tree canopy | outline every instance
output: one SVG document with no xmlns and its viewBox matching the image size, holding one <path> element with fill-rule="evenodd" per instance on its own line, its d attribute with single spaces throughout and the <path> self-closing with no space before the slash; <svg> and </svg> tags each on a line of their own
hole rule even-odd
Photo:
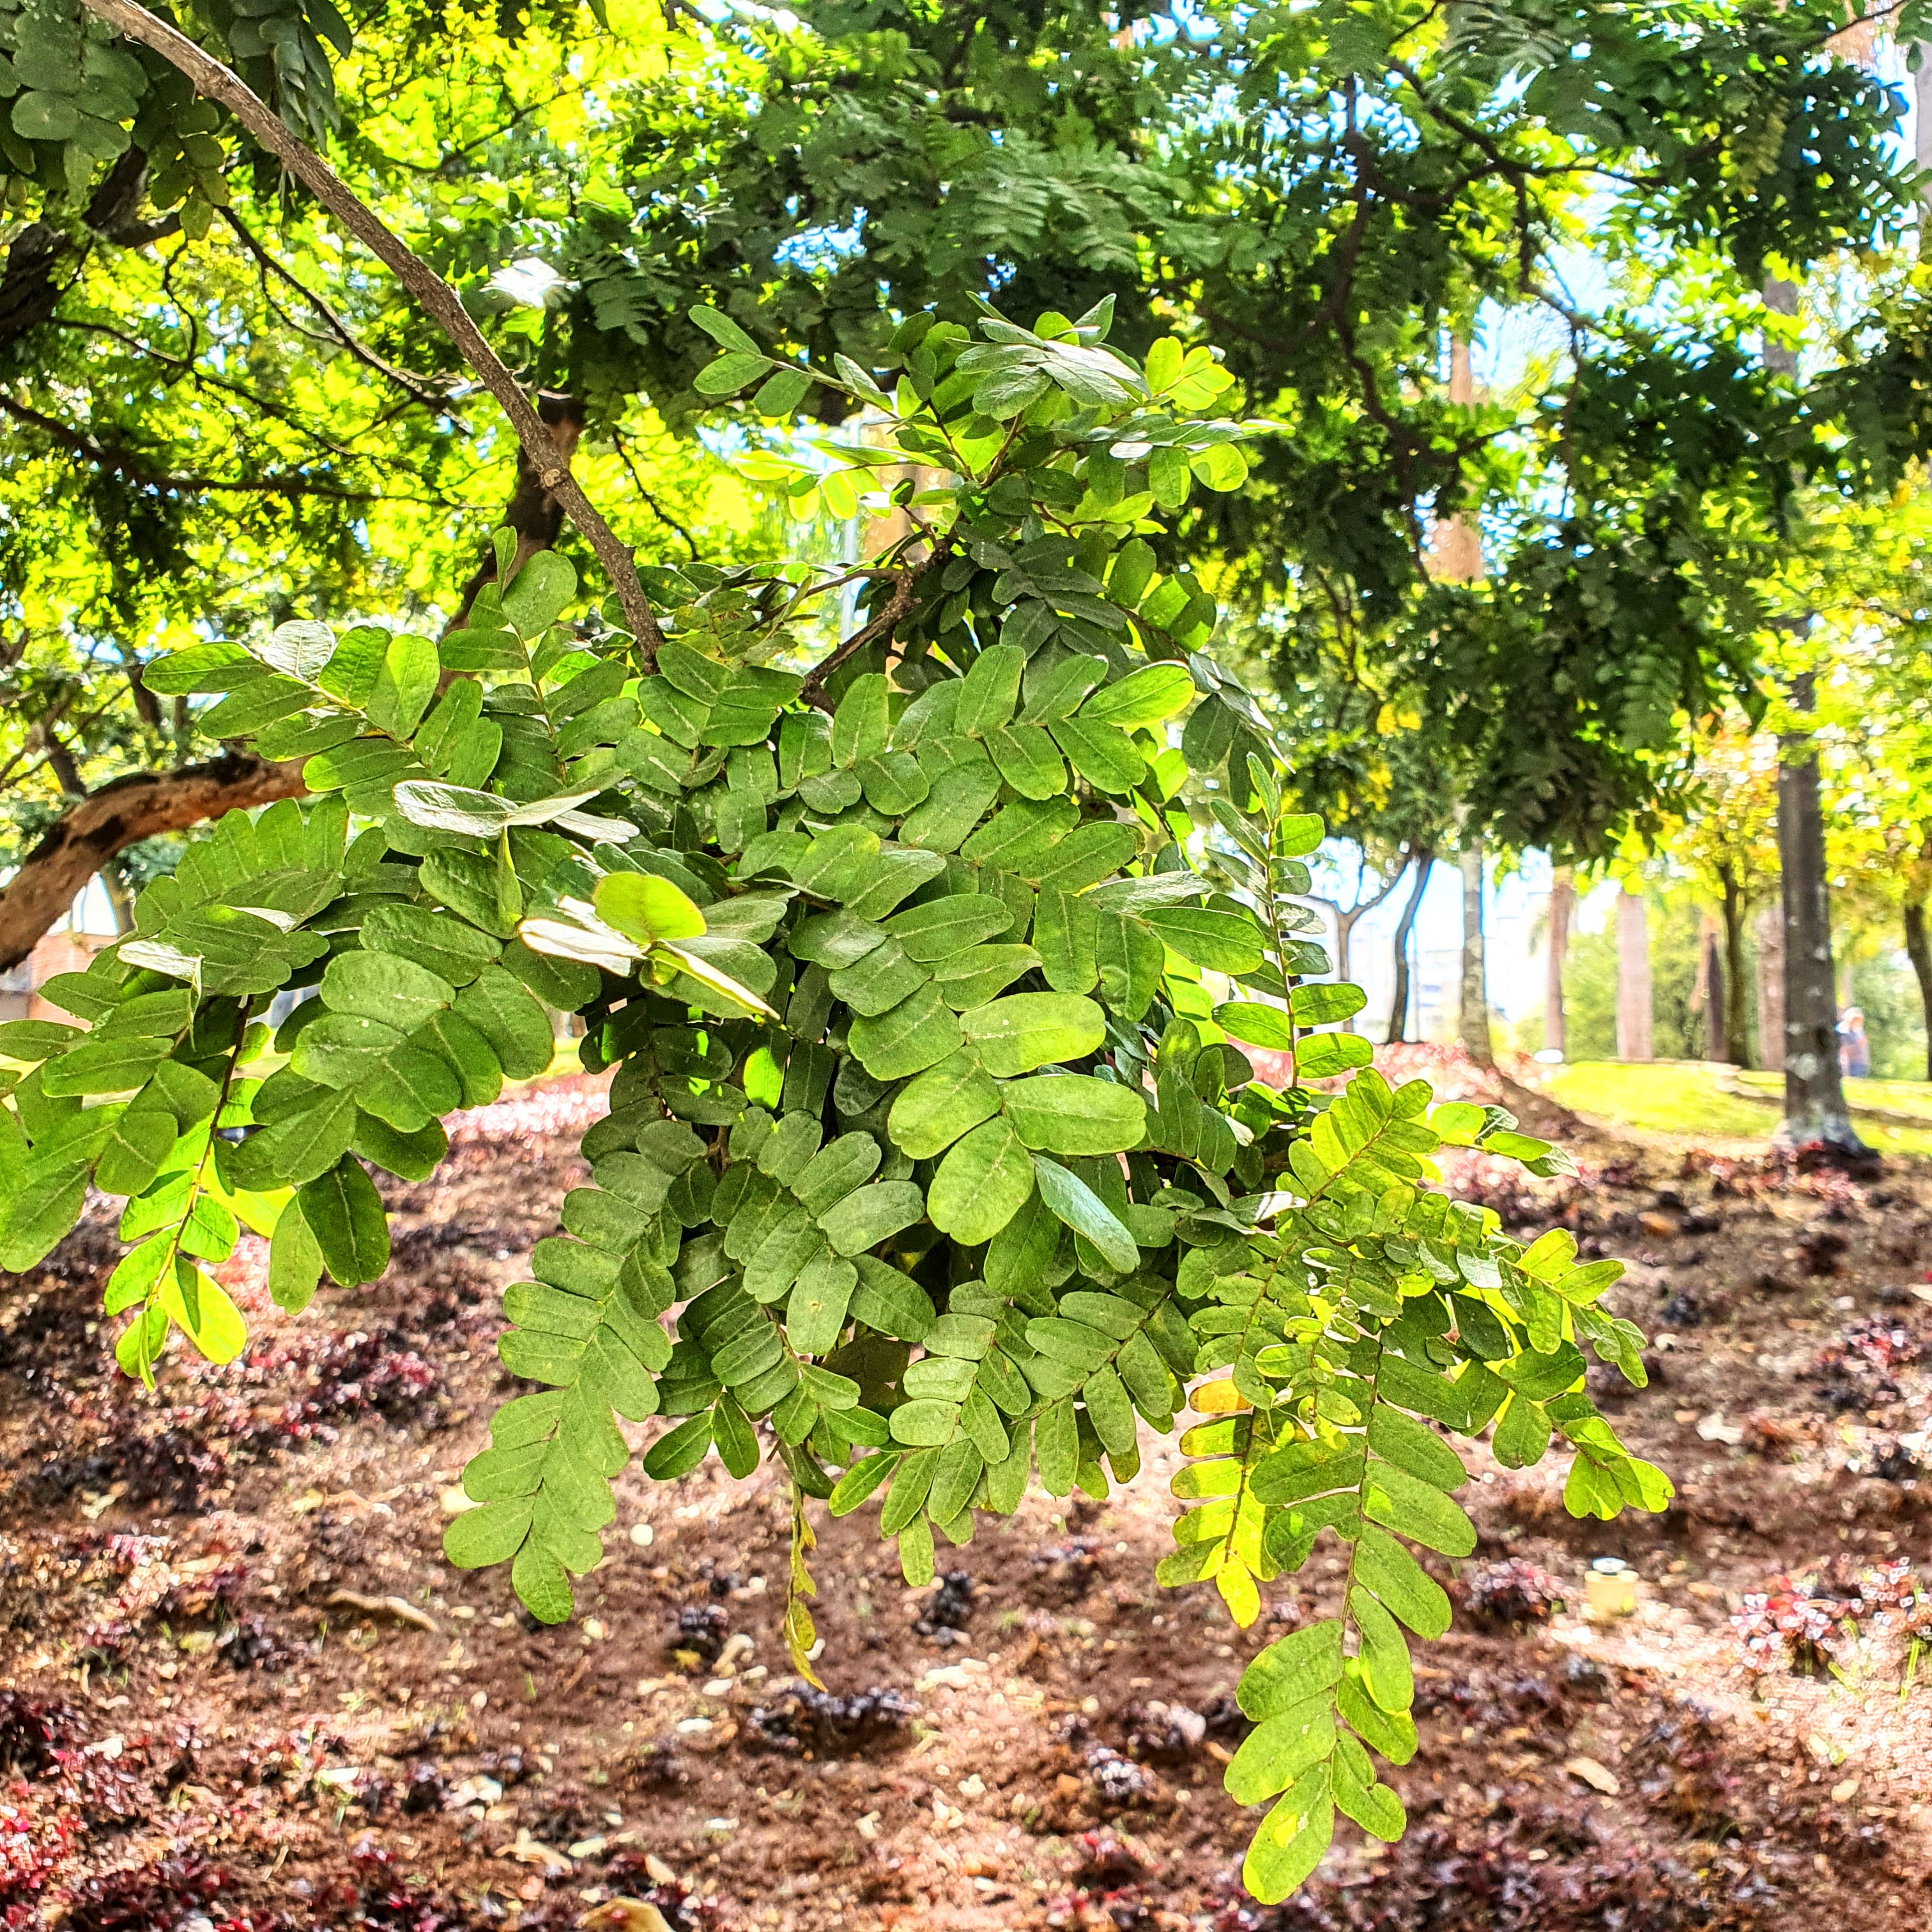
<svg viewBox="0 0 1932 1932">
<path fill-rule="evenodd" d="M 1414 710 L 1468 768 L 1462 804 L 1506 840 L 1596 850 L 1684 769 L 1680 718 L 1754 693 L 1752 584 L 1798 478 L 1846 488 L 1890 476 L 1924 444 L 1916 302 L 1893 290 L 1877 337 L 1856 316 L 1803 385 L 1766 373 L 1731 330 L 1766 279 L 1895 238 L 1912 206 L 1894 94 L 1834 48 L 1836 7 L 1377 4 L 1168 13 L 1077 5 L 820 5 L 709 21 L 652 8 L 436 14 L 392 6 L 347 17 L 321 1 L 192 23 L 463 296 L 520 382 L 556 395 L 593 493 L 644 555 L 667 562 L 742 528 L 754 512 L 692 429 L 718 412 L 694 384 L 712 346 L 686 311 L 712 302 L 769 350 L 864 358 L 905 312 L 968 318 L 975 296 L 1072 315 L 1116 292 L 1115 339 L 1137 352 L 1173 326 L 1220 354 L 1244 408 L 1282 426 L 1252 448 L 1250 485 L 1184 515 L 1163 552 L 1261 617 L 1283 680 L 1310 675 L 1311 654 L 1375 662 L 1372 697 Z M 514 495 L 512 447 L 448 340 L 226 114 L 75 0 L 0 12 L 10 202 L 24 218 L 0 280 L 0 566 L 9 585 L 13 720 L 36 777 L 14 793 L 16 836 L 117 770 L 210 752 L 144 699 L 130 672 L 164 638 L 344 602 L 416 615 L 465 578 L 451 562 Z M 1447 397 L 1444 343 L 1504 314 L 1547 320 L 1522 381 L 1467 404 Z M 1420 565 L 1432 518 L 1483 514 L 1496 566 L 1484 584 L 1425 590 Z M 738 420 L 754 440 L 782 441 L 801 406 L 775 392 Z"/>
</svg>

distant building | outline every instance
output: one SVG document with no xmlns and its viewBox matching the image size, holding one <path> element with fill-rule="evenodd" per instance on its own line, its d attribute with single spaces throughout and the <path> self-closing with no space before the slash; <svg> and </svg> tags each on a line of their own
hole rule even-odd
<svg viewBox="0 0 1932 1932">
<path fill-rule="evenodd" d="M 39 940 L 28 958 L 0 976 L 0 1021 L 50 1018 L 64 1021 L 71 1017 L 38 997 L 38 989 L 54 976 L 64 972 L 86 970 L 99 951 L 117 936 L 111 906 L 96 880 L 77 896 L 68 916 Z"/>
</svg>

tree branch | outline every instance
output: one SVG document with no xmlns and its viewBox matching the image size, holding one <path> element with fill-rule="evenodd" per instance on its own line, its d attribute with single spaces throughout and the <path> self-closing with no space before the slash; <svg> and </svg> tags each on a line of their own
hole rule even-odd
<svg viewBox="0 0 1932 1932">
<path fill-rule="evenodd" d="M 250 754 L 224 754 L 214 760 L 168 772 L 137 772 L 110 782 L 80 802 L 54 824 L 25 859 L 0 895 L 0 972 L 16 965 L 69 907 L 88 879 L 128 846 L 158 834 L 181 831 L 232 808 L 250 808 L 304 793 L 300 760 L 275 764 Z"/>
<path fill-rule="evenodd" d="M 38 429 L 66 450 L 89 463 L 154 488 L 206 493 L 229 493 L 314 496 L 346 502 L 366 503 L 382 500 L 374 493 L 346 490 L 297 474 L 280 472 L 256 479 L 226 479 L 196 475 L 178 475 L 151 470 L 130 453 L 97 443 L 76 430 L 0 392 L 0 412 Z"/>
<path fill-rule="evenodd" d="M 315 152 L 294 136 L 278 118 L 236 75 L 189 39 L 131 0 L 82 0 L 88 10 L 158 52 L 186 76 L 200 92 L 219 102 L 333 214 L 388 267 L 449 338 L 504 410 L 545 488 L 553 492 L 602 563 L 649 668 L 653 667 L 662 636 L 644 594 L 633 558 L 572 476 L 526 395 L 470 316 L 454 290 L 403 242 Z"/>
</svg>

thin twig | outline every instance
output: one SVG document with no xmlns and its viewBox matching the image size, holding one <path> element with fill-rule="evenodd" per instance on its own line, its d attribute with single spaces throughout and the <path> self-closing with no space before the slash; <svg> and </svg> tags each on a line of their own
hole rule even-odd
<svg viewBox="0 0 1932 1932">
<path fill-rule="evenodd" d="M 352 233 L 384 262 L 448 336 L 506 412 L 542 485 L 555 496 L 594 550 L 611 582 L 648 669 L 652 669 L 662 637 L 639 579 L 634 558 L 572 477 L 527 396 L 468 314 L 455 291 L 394 233 L 315 152 L 293 136 L 274 113 L 233 72 L 134 0 L 83 0 L 88 10 L 162 55 L 203 94 L 223 105 Z"/>
<path fill-rule="evenodd" d="M 614 427 L 610 432 L 614 448 L 631 478 L 638 494 L 652 513 L 682 538 L 692 561 L 701 560 L 701 553 L 690 530 L 664 510 L 643 481 L 621 435 Z"/>
<path fill-rule="evenodd" d="M 446 395 L 440 396 L 422 386 L 416 378 L 386 361 L 359 340 L 322 298 L 305 286 L 254 236 L 230 208 L 221 209 L 224 219 L 266 273 L 272 273 L 296 292 L 322 319 L 334 336 L 356 360 L 388 379 L 434 414 L 454 416 L 459 406 Z"/>
<path fill-rule="evenodd" d="M 0 412 L 38 429 L 71 453 L 96 466 L 152 488 L 206 493 L 227 493 L 315 496 L 340 502 L 364 503 L 381 500 L 375 493 L 346 490 L 291 472 L 275 472 L 256 479 L 226 479 L 197 475 L 179 475 L 150 470 L 131 453 L 97 443 L 76 430 L 0 392 Z"/>
</svg>

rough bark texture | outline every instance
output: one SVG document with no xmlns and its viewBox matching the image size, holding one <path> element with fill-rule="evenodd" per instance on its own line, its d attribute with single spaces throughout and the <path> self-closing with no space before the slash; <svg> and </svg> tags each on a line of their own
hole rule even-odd
<svg viewBox="0 0 1932 1932">
<path fill-rule="evenodd" d="M 1458 857 L 1462 884 L 1463 924 L 1459 1011 L 1459 1040 L 1474 1061 L 1484 1066 L 1494 1064 L 1489 1022 L 1483 914 L 1484 843 L 1479 836 L 1466 840 Z"/>
<path fill-rule="evenodd" d="M 1436 862 L 1433 853 L 1424 850 L 1414 855 L 1414 879 L 1394 937 L 1394 978 L 1390 1016 L 1385 1036 L 1387 1044 L 1399 1043 L 1406 1040 L 1411 995 L 1409 948 L 1417 916 Z"/>
<path fill-rule="evenodd" d="M 35 846 L 0 894 L 0 971 L 16 966 L 70 905 L 91 877 L 128 845 L 160 833 L 183 830 L 227 810 L 256 806 L 304 793 L 300 763 L 274 764 L 251 756 L 225 754 L 215 760 L 166 773 L 134 773 L 104 786 L 69 811 Z"/>
<path fill-rule="evenodd" d="M 1926 1023 L 1928 1040 L 1928 1078 L 1932 1081 L 1932 944 L 1928 943 L 1925 899 L 1907 900 L 1902 908 L 1905 946 L 1917 980 Z"/>
<path fill-rule="evenodd" d="M 1781 737 L 1778 778 L 1778 828 L 1784 930 L 1785 1114 L 1776 1136 L 1780 1144 L 1793 1148 L 1819 1144 L 1858 1158 L 1870 1154 L 1850 1124 L 1842 1089 L 1836 1030 L 1837 1006 L 1816 746 L 1808 732 Z M 1792 681 L 1792 704 L 1802 714 L 1812 710 L 1814 679 L 1805 673 Z"/>
<path fill-rule="evenodd" d="M 1561 1054 L 1565 1053 L 1567 1035 L 1563 979 L 1576 896 L 1574 872 L 1567 866 L 1554 869 L 1549 909 L 1545 1000 L 1545 1048 Z"/>
<path fill-rule="evenodd" d="M 1618 899 L 1616 1037 L 1619 1060 L 1648 1062 L 1652 1059 L 1652 992 L 1647 909 L 1641 896 L 1624 890 Z"/>
</svg>

